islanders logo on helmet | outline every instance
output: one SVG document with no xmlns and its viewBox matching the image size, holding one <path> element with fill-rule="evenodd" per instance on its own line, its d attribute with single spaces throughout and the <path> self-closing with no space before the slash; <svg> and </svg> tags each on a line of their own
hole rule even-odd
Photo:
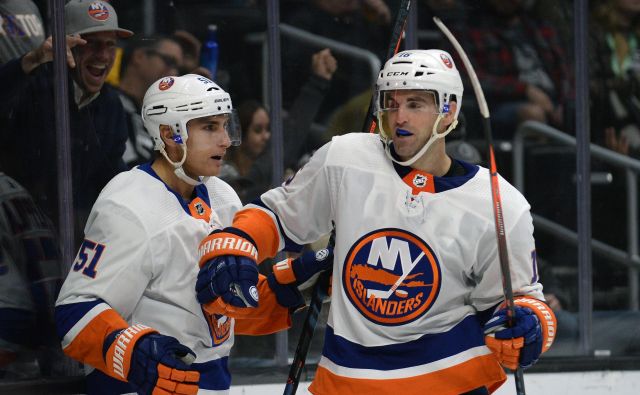
<svg viewBox="0 0 640 395">
<path fill-rule="evenodd" d="M 171 77 L 165 77 L 161 79 L 159 83 L 158 88 L 162 91 L 169 89 L 174 83 L 174 79 Z"/>
<path fill-rule="evenodd" d="M 441 52 L 440 56 L 443 63 L 449 68 L 453 68 L 453 63 L 452 61 L 446 54 L 442 53 Z"/>
<path fill-rule="evenodd" d="M 402 325 L 411 322 L 424 315 L 433 305 L 439 292 L 441 284 L 441 272 L 439 262 L 429 245 L 415 235 L 402 229 L 386 228 L 368 233 L 355 242 L 346 256 L 342 276 L 343 286 L 350 302 L 367 319 L 377 324 L 391 326 Z"/>
<path fill-rule="evenodd" d="M 99 21 L 106 21 L 109 17 L 109 9 L 102 1 L 97 1 L 90 4 L 88 11 L 88 15 L 92 18 Z"/>
</svg>

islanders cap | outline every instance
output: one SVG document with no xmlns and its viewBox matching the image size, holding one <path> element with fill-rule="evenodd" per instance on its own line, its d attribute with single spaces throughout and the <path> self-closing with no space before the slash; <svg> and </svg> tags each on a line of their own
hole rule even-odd
<svg viewBox="0 0 640 395">
<path fill-rule="evenodd" d="M 105 1 L 87 0 L 70 0 L 65 6 L 65 16 L 66 34 L 82 34 L 109 31 L 115 31 L 118 37 L 125 38 L 133 35 L 132 31 L 120 28 L 118 25 L 117 15 L 113 6 Z"/>
</svg>

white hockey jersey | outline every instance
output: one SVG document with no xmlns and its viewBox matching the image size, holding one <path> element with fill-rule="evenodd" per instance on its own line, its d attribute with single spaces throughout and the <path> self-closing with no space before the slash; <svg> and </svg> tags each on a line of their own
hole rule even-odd
<svg viewBox="0 0 640 395">
<path fill-rule="evenodd" d="M 195 298 L 195 284 L 198 271 L 197 250 L 199 242 L 214 229 L 230 224 L 234 214 L 242 204 L 230 185 L 212 176 L 205 184 L 195 187 L 196 197 L 188 204 L 176 193 L 160 180 L 148 163 L 116 176 L 103 190 L 93 208 L 85 229 L 85 238 L 59 296 L 56 309 L 58 331 L 65 353 L 94 367 L 102 366 L 102 342 L 120 316 L 130 325 L 143 324 L 153 328 L 162 334 L 172 336 L 194 351 L 198 357 L 192 367 L 201 373 L 199 394 L 227 394 L 230 386 L 230 376 L 227 366 L 227 360 L 233 341 L 235 320 L 223 316 L 219 318 L 205 313 Z M 89 393 L 94 387 L 112 394 L 132 392 L 128 384 L 116 380 L 97 370 L 91 369 L 88 379 Z M 288 321 L 288 309 L 281 308 L 273 319 Z M 269 293 L 263 287 L 259 287 L 261 293 Z"/>
<path fill-rule="evenodd" d="M 440 177 L 393 164 L 386 156 L 378 135 L 357 133 L 337 137 L 316 152 L 309 163 L 288 183 L 261 195 L 262 205 L 250 205 L 237 214 L 233 224 L 255 238 L 261 255 L 272 256 L 271 246 L 281 249 L 288 244 L 304 244 L 315 241 L 330 231 L 335 220 L 336 238 L 332 298 L 322 357 L 310 391 L 315 394 L 459 394 L 483 386 L 493 390 L 505 380 L 504 372 L 494 355 L 485 345 L 481 319 L 477 313 L 491 309 L 504 300 L 494 223 L 488 169 L 460 162 L 465 176 Z M 543 299 L 542 288 L 537 279 L 532 221 L 525 198 L 503 178 L 500 183 L 514 294 Z M 253 231 L 250 223 L 263 223 L 273 221 L 271 235 Z"/>
</svg>

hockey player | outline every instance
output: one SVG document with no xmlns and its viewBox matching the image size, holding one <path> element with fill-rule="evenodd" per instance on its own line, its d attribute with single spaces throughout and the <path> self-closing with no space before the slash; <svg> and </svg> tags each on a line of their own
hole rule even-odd
<svg viewBox="0 0 640 395">
<path fill-rule="evenodd" d="M 555 316 L 543 301 L 542 286 L 538 281 L 530 207 L 524 197 L 504 179 L 500 179 L 505 222 L 517 308 L 513 327 L 507 328 L 494 223 L 488 169 L 452 159 L 446 155 L 444 138 L 456 125 L 463 93 L 461 78 L 450 55 L 442 50 L 411 50 L 398 53 L 386 63 L 377 80 L 377 116 L 381 135 L 355 133 L 337 137 L 317 151 L 308 164 L 287 184 L 264 193 L 258 202 L 246 206 L 236 214 L 232 226 L 205 238 L 200 247 L 202 271 L 210 274 L 227 260 L 255 261 L 255 257 L 233 247 L 220 249 L 220 239 L 237 238 L 230 246 L 251 242 L 257 251 L 258 262 L 288 245 L 309 243 L 329 232 L 334 221 L 336 233 L 332 299 L 322 356 L 310 391 L 315 394 L 451 394 L 490 394 L 506 380 L 502 365 L 512 369 L 531 366 L 552 343 L 555 335 Z M 276 275 L 293 281 L 301 270 L 281 265 Z"/>
<path fill-rule="evenodd" d="M 249 285 L 243 291 L 252 296 L 252 306 L 257 306 L 251 319 L 235 320 L 223 315 L 209 313 L 197 303 L 194 288 L 198 271 L 196 251 L 199 241 L 213 230 L 229 224 L 235 212 L 241 205 L 239 198 L 229 185 L 217 178 L 226 149 L 239 140 L 239 132 L 232 126 L 232 103 L 229 94 L 207 78 L 192 74 L 181 77 L 166 77 L 154 82 L 144 97 L 142 115 L 146 127 L 160 153 L 152 163 L 141 165 L 117 176 L 104 188 L 93 208 L 85 230 L 85 238 L 61 291 L 56 306 L 56 323 L 64 352 L 88 366 L 88 394 L 113 394 L 137 392 L 141 394 L 227 394 L 230 386 L 227 358 L 236 333 L 251 334 L 271 333 L 290 326 L 290 312 L 304 303 L 296 287 L 259 276 L 255 264 L 243 268 L 231 261 L 224 269 L 224 273 L 240 271 Z M 327 266 L 317 265 L 314 257 L 296 260 L 297 265 L 314 264 L 310 274 Z M 225 293 L 212 286 L 220 295 Z"/>
</svg>

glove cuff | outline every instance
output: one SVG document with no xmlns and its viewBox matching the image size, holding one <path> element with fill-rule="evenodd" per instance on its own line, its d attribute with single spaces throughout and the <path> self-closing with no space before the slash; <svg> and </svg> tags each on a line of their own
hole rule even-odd
<svg viewBox="0 0 640 395">
<path fill-rule="evenodd" d="M 555 340 L 557 325 L 557 321 L 555 315 L 549 306 L 540 300 L 529 297 L 521 297 L 514 300 L 514 304 L 522 307 L 526 307 L 532 310 L 538 318 L 540 322 L 543 338 L 542 349 L 542 353 L 546 352 L 551 346 Z"/>
<path fill-rule="evenodd" d="M 203 239 L 198 249 L 199 259 L 199 266 L 201 267 L 208 261 L 218 256 L 225 255 L 245 256 L 257 262 L 258 254 L 256 247 L 251 241 L 243 237 L 233 233 L 223 231 L 221 232 L 215 232 Z"/>
<path fill-rule="evenodd" d="M 293 260 L 290 257 L 273 265 L 273 273 L 276 281 L 280 284 L 290 284 L 296 282 L 296 278 L 292 263 Z"/>
<path fill-rule="evenodd" d="M 137 341 L 145 335 L 152 333 L 156 333 L 159 331 L 141 324 L 137 324 L 121 330 L 112 332 L 106 340 L 108 348 L 105 354 L 105 359 L 106 373 L 110 376 L 119 380 L 127 382 L 131 361 L 135 346 Z"/>
<path fill-rule="evenodd" d="M 270 288 L 275 295 L 278 304 L 291 310 L 294 311 L 301 307 L 305 306 L 304 298 L 295 284 L 286 285 L 279 282 L 276 278 L 274 273 L 267 276 L 267 281 Z"/>
</svg>

